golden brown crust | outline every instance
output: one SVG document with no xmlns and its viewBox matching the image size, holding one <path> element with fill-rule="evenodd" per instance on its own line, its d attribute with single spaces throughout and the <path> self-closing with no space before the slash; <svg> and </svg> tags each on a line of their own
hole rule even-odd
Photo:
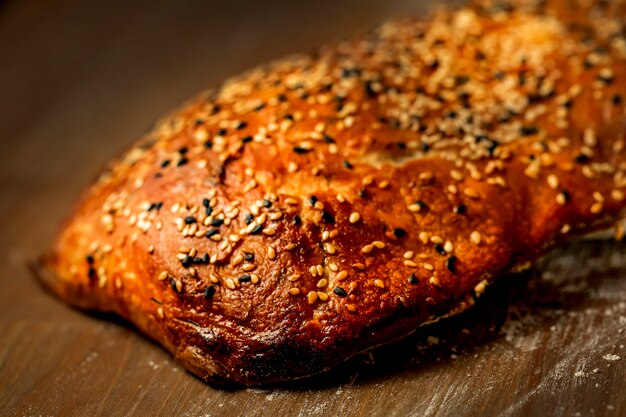
<svg viewBox="0 0 626 417">
<path fill-rule="evenodd" d="M 81 308 L 116 312 L 162 344 L 187 368 L 206 380 L 254 384 L 284 380 L 319 372 L 364 349 L 402 337 L 423 323 L 467 309 L 490 281 L 505 272 L 529 262 L 566 237 L 610 224 L 624 207 L 626 118 L 626 50 L 623 0 L 588 6 L 565 0 L 543 2 L 542 10 L 483 5 L 438 15 L 426 22 L 408 20 L 387 23 L 371 34 L 324 49 L 315 55 L 294 57 L 251 71 L 196 99 L 165 121 L 105 172 L 83 196 L 43 264 L 42 279 L 58 296 Z"/>
</svg>

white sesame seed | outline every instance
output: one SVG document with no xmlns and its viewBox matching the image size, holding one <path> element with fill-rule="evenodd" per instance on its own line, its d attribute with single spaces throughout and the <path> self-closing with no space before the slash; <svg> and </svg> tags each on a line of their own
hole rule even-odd
<svg viewBox="0 0 626 417">
<path fill-rule="evenodd" d="M 349 222 L 352 224 L 357 223 L 360 219 L 361 217 L 359 213 L 357 212 L 352 212 L 349 217 Z"/>
<path fill-rule="evenodd" d="M 470 237 L 471 242 L 477 245 L 479 245 L 481 242 L 482 238 L 481 233 L 475 230 L 471 232 Z"/>
<path fill-rule="evenodd" d="M 559 184 L 559 181 L 557 176 L 552 174 L 547 177 L 547 182 L 550 188 L 554 189 L 558 188 Z"/>
</svg>

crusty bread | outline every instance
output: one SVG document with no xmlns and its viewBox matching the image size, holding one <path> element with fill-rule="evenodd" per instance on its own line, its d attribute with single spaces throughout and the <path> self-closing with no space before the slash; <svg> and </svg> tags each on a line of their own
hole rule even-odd
<svg viewBox="0 0 626 417">
<path fill-rule="evenodd" d="M 516 6 L 484 3 L 422 20 L 393 21 L 361 37 L 253 70 L 188 103 L 107 168 L 82 197 L 49 253 L 41 259 L 40 275 L 44 283 L 60 297 L 76 307 L 117 313 L 168 349 L 186 368 L 206 380 L 251 385 L 301 377 L 324 370 L 360 351 L 402 337 L 423 324 L 467 309 L 491 281 L 508 271 L 524 267 L 555 244 L 575 235 L 613 224 L 624 206 L 626 118 L 625 1 L 599 2 L 561 0 Z"/>
</svg>

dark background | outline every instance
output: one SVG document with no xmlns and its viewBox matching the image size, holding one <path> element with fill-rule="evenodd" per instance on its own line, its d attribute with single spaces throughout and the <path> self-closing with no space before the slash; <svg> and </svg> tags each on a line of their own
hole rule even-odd
<svg viewBox="0 0 626 417">
<path fill-rule="evenodd" d="M 187 416 L 284 415 L 565 415 L 626 416 L 626 264 L 624 243 L 580 242 L 558 252 L 532 272 L 510 277 L 489 291 L 472 313 L 424 329 L 400 343 L 360 356 L 331 373 L 301 382 L 260 390 L 224 391 L 208 386 L 181 369 L 163 351 L 121 323 L 81 314 L 64 306 L 39 288 L 26 265 L 44 251 L 79 192 L 111 156 L 118 154 L 164 114 L 198 91 L 257 64 L 293 52 L 309 51 L 326 42 L 364 30 L 391 16 L 423 15 L 424 3 L 418 0 L 216 1 L 159 1 L 13 0 L 0 3 L 0 415 L 31 416 L 66 415 L 183 415 Z"/>
</svg>

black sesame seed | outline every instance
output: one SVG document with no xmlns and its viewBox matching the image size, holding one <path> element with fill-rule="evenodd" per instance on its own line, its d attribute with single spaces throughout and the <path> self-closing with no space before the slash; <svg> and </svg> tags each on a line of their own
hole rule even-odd
<svg viewBox="0 0 626 417">
<path fill-rule="evenodd" d="M 337 296 L 342 297 L 346 297 L 347 295 L 347 293 L 343 288 L 339 287 L 335 287 L 333 290 L 333 291 Z"/>
<path fill-rule="evenodd" d="M 171 161 L 169 160 L 165 160 L 161 163 L 161 167 L 163 168 L 167 168 L 165 167 L 169 166 Z"/>
<path fill-rule="evenodd" d="M 182 155 L 185 155 L 188 151 L 188 147 L 184 146 L 180 148 L 179 148 L 178 152 Z"/>
<path fill-rule="evenodd" d="M 364 83 L 364 91 L 368 98 L 375 98 L 377 95 L 376 91 L 374 91 L 373 87 L 373 83 L 370 81 L 368 81 Z"/>
<path fill-rule="evenodd" d="M 247 143 L 252 142 L 253 138 L 252 136 L 245 136 L 242 140 L 243 143 Z"/>
<path fill-rule="evenodd" d="M 334 217 L 331 213 L 324 211 L 322 214 L 322 218 L 325 223 L 329 224 L 333 224 L 335 221 Z"/>
<path fill-rule="evenodd" d="M 438 243 L 438 244 L 435 245 L 435 249 L 438 253 L 442 255 L 446 255 L 447 253 L 444 248 L 443 245 Z"/>
<path fill-rule="evenodd" d="M 455 111 L 451 110 L 445 112 L 444 117 L 450 119 L 455 119 L 458 115 L 459 114 Z"/>
<path fill-rule="evenodd" d="M 265 106 L 265 105 L 266 104 L 262 103 L 258 105 L 254 108 L 254 111 L 258 111 L 262 110 Z"/>
<path fill-rule="evenodd" d="M 259 224 L 258 224 L 252 229 L 251 234 L 254 235 L 255 235 L 261 232 L 263 228 L 263 226 Z"/>
<path fill-rule="evenodd" d="M 466 84 L 469 82 L 470 78 L 469 76 L 465 75 L 459 75 L 455 77 L 455 83 L 457 86 L 461 86 Z"/>
<path fill-rule="evenodd" d="M 227 129 L 222 128 L 217 131 L 217 135 L 220 136 L 225 136 L 227 133 Z"/>
<path fill-rule="evenodd" d="M 598 75 L 597 79 L 602 82 L 606 85 L 608 85 L 612 84 L 615 78 L 614 76 L 610 75 Z"/>
<path fill-rule="evenodd" d="M 402 228 L 395 228 L 393 232 L 395 237 L 400 238 L 405 237 L 407 234 L 406 230 Z"/>
<path fill-rule="evenodd" d="M 561 193 L 563 196 L 565 200 L 565 202 L 567 202 L 571 201 L 571 197 L 570 193 L 566 190 L 562 190 Z"/>
<path fill-rule="evenodd" d="M 210 216 L 212 214 L 213 210 L 213 208 L 209 206 L 208 208 L 207 206 L 205 212 L 206 216 Z"/>
<path fill-rule="evenodd" d="M 236 127 L 237 130 L 241 130 L 246 128 L 248 124 L 244 121 L 240 121 Z"/>
<path fill-rule="evenodd" d="M 204 198 L 202 202 L 203 206 L 208 208 L 210 205 L 210 200 L 206 198 Z"/>
<path fill-rule="evenodd" d="M 181 262 L 181 263 L 184 268 L 187 268 L 191 266 L 193 262 L 193 258 L 190 256 L 186 256 Z"/>
<path fill-rule="evenodd" d="M 418 283 L 418 280 L 416 275 L 414 274 L 416 273 L 411 273 L 408 278 L 408 282 L 413 285 Z"/>
<path fill-rule="evenodd" d="M 240 283 L 249 282 L 251 281 L 251 275 L 245 274 L 238 277 L 238 280 Z"/>
<path fill-rule="evenodd" d="M 422 142 L 420 145 L 421 151 L 424 152 L 428 152 L 430 149 L 430 145 L 426 143 Z"/>
<path fill-rule="evenodd" d="M 175 291 L 177 291 L 176 282 L 176 280 L 172 278 L 171 280 L 170 278 L 170 284 L 171 288 Z"/>
<path fill-rule="evenodd" d="M 210 140 L 208 140 L 204 142 L 204 147 L 208 149 L 211 149 L 213 145 L 213 142 Z"/>
<path fill-rule="evenodd" d="M 155 202 L 151 203 L 147 211 L 149 212 L 154 210 L 158 210 L 157 211 L 161 209 L 163 205 L 163 202 Z"/>
<path fill-rule="evenodd" d="M 252 223 L 254 217 L 253 216 L 251 213 L 248 213 L 245 218 L 244 220 L 247 226 L 248 225 L 251 223 Z"/>
<path fill-rule="evenodd" d="M 309 198 L 309 201 L 312 206 L 313 205 L 318 201 L 318 198 L 314 195 Z"/>
<path fill-rule="evenodd" d="M 214 296 L 216 292 L 216 288 L 214 286 L 210 285 L 206 287 L 204 293 L 204 298 L 208 300 L 209 299 L 210 299 Z"/>
<path fill-rule="evenodd" d="M 336 143 L 335 139 L 328 135 L 324 135 L 323 138 L 323 139 L 326 143 L 330 143 L 332 144 Z"/>
<path fill-rule="evenodd" d="M 263 202 L 263 206 L 266 208 L 270 208 L 272 206 L 272 202 L 270 200 L 266 199 L 264 199 Z"/>
<path fill-rule="evenodd" d="M 177 166 L 180 167 L 186 165 L 189 161 L 188 162 L 188 158 L 182 158 L 178 161 Z"/>
<path fill-rule="evenodd" d="M 616 106 L 620 105 L 623 101 L 623 97 L 621 95 L 617 94 L 613 95 L 611 100 L 612 104 Z"/>
<path fill-rule="evenodd" d="M 301 216 L 296 215 L 293 217 L 293 221 L 295 225 L 300 225 L 302 222 L 301 218 L 299 217 Z"/>
<path fill-rule="evenodd" d="M 192 216 L 187 216 L 184 220 L 185 224 L 192 224 L 197 222 L 196 218 L 195 218 Z"/>
<path fill-rule="evenodd" d="M 224 224 L 224 220 L 220 218 L 216 218 L 211 221 L 211 225 L 214 227 L 219 227 Z"/>
<path fill-rule="evenodd" d="M 94 256 L 89 255 L 85 257 L 86 261 L 89 265 L 93 265 L 95 261 L 93 257 Z"/>
<path fill-rule="evenodd" d="M 206 253 L 201 257 L 196 257 L 193 259 L 193 263 L 196 264 L 207 264 L 209 261 L 209 257 L 207 253 Z"/>
<path fill-rule="evenodd" d="M 312 151 L 312 149 L 309 149 L 298 146 L 294 146 L 296 147 L 293 147 L 293 151 L 298 154 L 304 154 L 308 153 Z"/>
<path fill-rule="evenodd" d="M 539 130 L 538 126 L 534 125 L 531 125 L 527 126 L 522 126 L 519 131 L 520 135 L 525 136 L 531 136 L 536 134 L 540 131 Z"/>
<path fill-rule="evenodd" d="M 88 275 L 89 279 L 93 280 L 93 279 L 97 278 L 97 272 L 95 268 L 94 267 L 90 267 L 88 270 Z"/>
<path fill-rule="evenodd" d="M 210 229 L 205 233 L 205 237 L 210 238 L 215 235 L 219 233 L 220 232 L 216 229 Z"/>
<path fill-rule="evenodd" d="M 590 157 L 588 155 L 584 154 L 581 153 L 575 157 L 575 162 L 580 163 L 578 164 L 583 164 L 589 161 L 590 159 Z"/>
<path fill-rule="evenodd" d="M 467 207 L 463 204 L 459 204 L 453 208 L 453 212 L 456 214 L 465 214 L 467 211 Z"/>
<path fill-rule="evenodd" d="M 255 258 L 254 253 L 246 252 L 244 254 L 244 259 L 249 262 L 255 261 L 254 260 Z"/>
<path fill-rule="evenodd" d="M 455 255 L 451 256 L 446 260 L 446 266 L 449 271 L 453 273 L 456 273 L 456 263 L 458 259 Z"/>
<path fill-rule="evenodd" d="M 420 210 L 428 210 L 429 207 L 428 206 L 424 201 L 419 200 L 414 203 L 420 207 Z"/>
<path fill-rule="evenodd" d="M 353 169 L 353 166 L 349 161 L 345 160 L 343 162 L 343 166 L 348 169 Z"/>
</svg>

